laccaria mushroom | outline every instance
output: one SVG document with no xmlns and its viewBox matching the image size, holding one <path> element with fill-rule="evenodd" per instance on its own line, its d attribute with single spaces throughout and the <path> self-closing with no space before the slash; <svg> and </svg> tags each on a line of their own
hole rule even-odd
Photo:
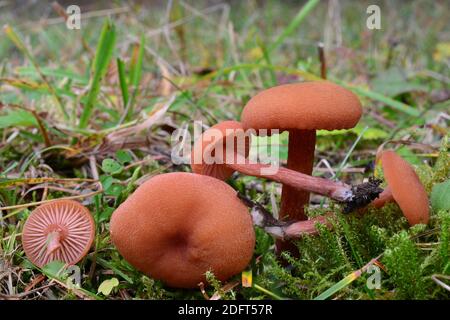
<svg viewBox="0 0 450 320">
<path fill-rule="evenodd" d="M 427 224 L 429 220 L 429 208 L 428 197 L 424 187 L 411 165 L 392 150 L 387 150 L 382 152 L 380 158 L 384 175 L 388 185 L 384 192 L 380 195 L 380 199 L 375 200 L 372 204 L 377 207 L 380 207 L 393 198 L 399 206 L 411 226 L 420 223 Z"/>
<path fill-rule="evenodd" d="M 23 229 L 22 242 L 25 253 L 29 260 L 38 267 L 43 267 L 48 263 L 55 260 L 61 261 L 70 265 L 76 264 L 86 255 L 92 244 L 95 236 L 95 226 L 94 221 L 88 209 L 74 200 L 55 200 L 40 206 L 33 211 L 26 221 Z"/>
<path fill-rule="evenodd" d="M 251 217 L 246 206 L 241 202 L 232 188 L 220 180 L 211 177 L 190 173 L 168 173 L 156 176 L 145 182 L 113 213 L 110 226 L 111 237 L 112 241 L 124 258 L 139 270 L 156 279 L 160 279 L 169 286 L 184 288 L 194 288 L 201 282 L 206 282 L 205 273 L 210 269 L 218 279 L 225 280 L 243 270 L 248 264 L 252 256 L 255 243 L 255 236 Z"/>
<path fill-rule="evenodd" d="M 352 200 L 353 194 L 352 187 L 346 184 L 308 175 L 282 167 L 277 168 L 268 174 L 270 165 L 258 163 L 250 163 L 247 157 L 249 152 L 250 139 L 250 135 L 246 134 L 241 124 L 236 121 L 224 121 L 213 126 L 203 133 L 194 144 L 191 157 L 191 169 L 195 173 L 212 176 L 222 180 L 229 178 L 236 171 L 248 175 L 264 178 L 290 186 L 298 190 L 305 190 L 326 196 L 341 202 L 347 202 Z M 218 150 L 220 155 L 214 154 Z"/>
<path fill-rule="evenodd" d="M 354 127 L 360 119 L 362 112 L 360 101 L 352 92 L 330 82 L 323 81 L 288 84 L 274 87 L 261 92 L 248 101 L 242 113 L 241 120 L 245 130 L 277 129 L 281 131 L 289 130 L 289 139 L 287 168 L 308 175 L 312 174 L 316 136 L 316 130 L 322 129 L 327 130 L 346 129 Z M 304 206 L 309 202 L 309 191 L 300 190 L 289 185 L 284 185 L 282 191 L 280 217 L 296 220 L 305 220 Z"/>
</svg>

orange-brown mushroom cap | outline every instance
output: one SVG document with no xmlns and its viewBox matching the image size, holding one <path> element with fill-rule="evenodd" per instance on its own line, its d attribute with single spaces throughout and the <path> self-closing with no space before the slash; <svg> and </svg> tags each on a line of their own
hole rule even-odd
<svg viewBox="0 0 450 320">
<path fill-rule="evenodd" d="M 404 215 L 412 226 L 420 223 L 427 224 L 429 220 L 429 208 L 428 197 L 426 192 L 416 173 L 411 165 L 393 151 L 387 150 L 382 153 L 381 158 L 384 175 L 390 189 L 395 200 L 400 207 Z"/>
<path fill-rule="evenodd" d="M 360 102 L 356 95 L 350 91 L 336 84 L 326 81 L 315 81 L 311 82 L 288 84 L 278 86 L 270 88 L 261 92 L 248 101 L 242 113 L 241 119 L 244 129 L 275 129 L 286 130 L 290 129 L 311 130 L 323 129 L 330 130 L 351 128 L 355 126 L 361 117 L 362 109 Z"/>
<path fill-rule="evenodd" d="M 56 260 L 64 262 L 71 265 L 75 264 L 83 258 L 89 250 L 93 242 L 95 235 L 95 223 L 88 209 L 76 201 L 68 200 L 56 200 L 51 202 L 41 205 L 32 212 L 25 223 L 22 236 L 22 242 L 25 253 L 29 260 L 38 267 L 41 267 L 52 261 Z"/>
<path fill-rule="evenodd" d="M 225 183 L 212 177 L 189 173 L 169 173 L 155 176 L 140 186 L 113 214 L 110 227 L 111 239 L 124 258 L 139 270 L 154 278 L 159 279 L 173 287 L 192 288 L 205 281 L 205 273 L 210 269 L 218 279 L 224 280 L 242 271 L 248 264 L 252 256 L 255 243 L 255 238 L 252 221 L 246 206 L 239 200 L 234 190 Z"/>
<path fill-rule="evenodd" d="M 241 123 L 236 121 L 223 121 L 213 126 L 207 130 L 195 141 L 191 156 L 191 168 L 194 173 L 202 174 L 211 176 L 223 180 L 229 179 L 235 170 L 226 166 L 230 159 L 233 163 L 237 163 L 238 155 L 242 155 L 241 159 L 245 159 L 248 155 L 250 144 L 250 136 L 246 135 Z M 222 148 L 222 157 L 220 157 L 221 163 L 215 163 L 209 164 L 205 163 L 205 156 L 210 155 L 214 155 L 214 149 Z M 227 145 L 232 141 L 234 145 Z"/>
</svg>

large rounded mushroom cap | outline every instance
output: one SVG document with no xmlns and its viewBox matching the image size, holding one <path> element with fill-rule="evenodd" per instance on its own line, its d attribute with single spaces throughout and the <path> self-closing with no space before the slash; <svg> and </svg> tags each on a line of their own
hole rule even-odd
<svg viewBox="0 0 450 320">
<path fill-rule="evenodd" d="M 315 81 L 311 82 L 288 84 L 278 86 L 270 88 L 261 92 L 248 101 L 242 113 L 241 119 L 244 129 L 274 129 L 287 130 L 291 129 L 308 130 L 314 130 L 323 129 L 328 130 L 345 129 L 354 127 L 360 119 L 362 112 L 362 108 L 359 100 L 355 94 L 348 90 L 336 84 L 326 81 Z"/>
<path fill-rule="evenodd" d="M 201 281 L 206 282 L 205 273 L 210 269 L 218 279 L 224 280 L 242 271 L 248 264 L 252 256 L 255 243 L 255 237 L 251 218 L 246 207 L 238 198 L 235 191 L 225 183 L 212 177 L 189 173 L 169 173 L 155 176 L 140 186 L 113 214 L 110 225 L 111 239 L 124 258 L 139 270 L 154 278 L 159 279 L 173 287 L 192 288 L 197 286 Z"/>
<path fill-rule="evenodd" d="M 393 197 L 401 209 L 404 215 L 412 226 L 420 223 L 427 224 L 429 220 L 429 210 L 428 197 L 426 192 L 416 173 L 411 165 L 393 151 L 387 150 L 382 153 L 381 158 L 384 175 L 387 182 L 392 192 Z"/>
<path fill-rule="evenodd" d="M 225 165 L 228 163 L 238 163 L 238 155 L 242 155 L 242 160 L 247 158 L 250 146 L 250 136 L 245 134 L 241 123 L 236 121 L 223 121 L 213 126 L 207 130 L 195 141 L 191 156 L 191 168 L 194 173 L 208 175 L 223 180 L 228 179 L 235 171 Z M 222 156 L 217 155 L 218 160 L 222 163 L 209 163 L 205 161 L 205 157 L 211 155 L 216 156 L 214 151 L 221 149 Z M 231 140 L 233 143 L 231 146 Z"/>
<path fill-rule="evenodd" d="M 56 200 L 51 202 L 41 205 L 32 212 L 26 221 L 23 229 L 22 242 L 25 253 L 29 260 L 38 267 L 42 267 L 48 263 L 55 260 L 61 261 L 71 265 L 75 264 L 81 260 L 88 252 L 93 242 L 95 235 L 95 223 L 88 209 L 76 201 L 68 200 Z"/>
</svg>

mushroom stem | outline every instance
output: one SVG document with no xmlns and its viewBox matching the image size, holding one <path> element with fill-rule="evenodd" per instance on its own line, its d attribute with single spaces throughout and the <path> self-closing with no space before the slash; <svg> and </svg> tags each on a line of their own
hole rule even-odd
<svg viewBox="0 0 450 320">
<path fill-rule="evenodd" d="M 57 250 L 61 247 L 61 241 L 62 236 L 60 231 L 56 230 L 49 233 L 47 237 L 48 241 L 47 246 L 47 253 L 48 255 L 55 252 Z"/>
<path fill-rule="evenodd" d="M 383 192 L 379 194 L 378 198 L 377 198 L 370 203 L 376 208 L 380 208 L 383 207 L 386 203 L 390 202 L 394 202 L 396 200 L 394 200 L 391 188 L 388 185 L 383 191 Z"/>
<path fill-rule="evenodd" d="M 309 220 L 297 221 L 281 221 L 276 219 L 263 207 L 259 204 L 252 201 L 241 194 L 238 193 L 238 197 L 249 207 L 251 208 L 251 212 L 253 224 L 261 228 L 278 240 L 282 241 L 292 239 L 299 238 L 305 235 L 312 235 L 319 234 L 315 224 L 320 223 L 326 225 L 328 228 L 332 227 L 330 220 L 336 216 L 332 213 L 328 213 L 323 216 L 315 217 Z"/>
<path fill-rule="evenodd" d="M 289 169 L 282 167 L 278 168 L 276 174 L 262 174 L 264 168 L 269 168 L 269 165 L 261 164 L 227 164 L 227 166 L 238 172 L 248 175 L 276 181 L 283 184 L 283 188 L 288 187 L 298 192 L 310 194 L 308 193 L 311 192 L 325 196 L 340 202 L 346 202 L 353 198 L 353 194 L 352 187 L 347 184 L 305 174 Z"/>
<path fill-rule="evenodd" d="M 289 136 L 288 155 L 287 168 L 311 176 L 313 167 L 315 145 L 316 139 L 316 134 L 314 130 L 289 130 Z M 307 218 L 304 212 L 304 206 L 309 203 L 310 191 L 300 190 L 289 185 L 284 185 L 282 189 L 280 217 L 285 219 L 288 218 L 292 220 L 306 220 Z"/>
</svg>

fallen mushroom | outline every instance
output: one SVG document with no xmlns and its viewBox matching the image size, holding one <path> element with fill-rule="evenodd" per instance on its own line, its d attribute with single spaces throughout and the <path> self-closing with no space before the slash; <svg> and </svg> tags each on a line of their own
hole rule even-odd
<svg viewBox="0 0 450 320">
<path fill-rule="evenodd" d="M 429 210 L 428 197 L 424 187 L 411 165 L 392 150 L 387 150 L 382 152 L 380 157 L 385 178 L 387 182 L 388 186 L 378 199 L 375 200 L 371 203 L 376 207 L 381 207 L 387 202 L 393 199 L 399 206 L 411 226 L 420 223 L 427 224 L 429 220 Z"/>
<path fill-rule="evenodd" d="M 259 204 L 254 202 L 240 194 L 238 194 L 239 197 L 251 210 L 252 219 L 255 226 L 262 228 L 266 232 L 279 240 L 286 240 L 298 238 L 308 235 L 316 235 L 319 231 L 316 226 L 319 223 L 324 225 L 330 229 L 332 225 L 331 220 L 336 216 L 332 213 L 328 213 L 322 216 L 318 216 L 305 221 L 281 221 L 276 219 L 264 208 Z"/>
<path fill-rule="evenodd" d="M 236 196 L 236 192 L 224 182 L 211 177 L 189 173 L 168 173 L 156 176 L 142 184 L 112 215 L 110 229 L 112 241 L 124 258 L 140 271 L 173 287 L 194 288 L 201 282 L 206 282 L 205 273 L 210 269 L 219 280 L 225 280 L 243 270 L 248 264 L 252 256 L 255 243 L 255 236 L 251 218 L 246 207 Z"/>
<path fill-rule="evenodd" d="M 88 209 L 75 201 L 69 200 L 56 200 L 51 202 L 41 205 L 32 212 L 25 223 L 22 236 L 22 242 L 25 253 L 29 260 L 38 267 L 43 267 L 48 263 L 55 260 L 61 261 L 70 265 L 76 264 L 86 255 L 92 244 L 95 236 L 95 226 L 94 221 Z"/>
<path fill-rule="evenodd" d="M 289 84 L 274 87 L 261 92 L 248 101 L 242 113 L 242 124 L 245 130 L 250 129 L 258 130 L 265 129 L 289 130 L 289 139 L 287 168 L 310 176 L 312 172 L 316 137 L 316 130 L 321 129 L 329 130 L 353 128 L 361 117 L 362 111 L 361 105 L 357 97 L 351 92 L 335 84 L 325 81 L 316 81 L 303 83 Z M 289 185 L 284 185 L 282 191 L 280 217 L 298 220 L 305 220 L 304 205 L 309 202 L 309 191 L 297 189 Z"/>
<path fill-rule="evenodd" d="M 250 163 L 247 158 L 249 152 L 250 136 L 246 134 L 241 124 L 236 121 L 224 121 L 213 126 L 203 133 L 194 144 L 191 157 L 191 169 L 195 173 L 212 176 L 222 180 L 228 179 L 235 171 L 248 175 L 263 178 L 282 183 L 283 185 L 290 186 L 298 190 L 305 190 L 328 197 L 335 200 L 346 204 L 346 206 L 352 209 L 366 205 L 378 195 L 381 190 L 374 183 L 374 189 L 366 188 L 366 193 L 362 195 L 367 197 L 366 202 L 361 202 L 356 196 L 362 185 L 354 186 L 347 185 L 347 184 L 305 174 L 283 167 L 276 168 L 275 172 L 267 173 L 263 173 L 269 171 L 270 165 L 266 164 Z M 220 155 L 213 154 L 217 151 L 220 151 Z"/>
<path fill-rule="evenodd" d="M 268 130 L 272 129 L 285 130 L 289 131 L 289 138 L 287 168 L 309 175 L 312 173 L 316 136 L 316 130 L 321 129 L 327 130 L 346 129 L 354 127 L 361 117 L 362 109 L 359 99 L 350 91 L 328 81 L 315 81 L 309 82 L 282 85 L 267 89 L 261 92 L 248 101 L 242 113 L 241 118 L 244 129 L 253 129 L 259 131 L 263 129 Z M 309 201 L 309 191 L 300 190 L 284 184 L 282 191 L 280 217 L 286 219 L 303 220 L 307 219 L 303 208 Z M 278 253 L 285 248 L 295 254 L 295 247 L 278 241 L 277 246 Z"/>
</svg>

